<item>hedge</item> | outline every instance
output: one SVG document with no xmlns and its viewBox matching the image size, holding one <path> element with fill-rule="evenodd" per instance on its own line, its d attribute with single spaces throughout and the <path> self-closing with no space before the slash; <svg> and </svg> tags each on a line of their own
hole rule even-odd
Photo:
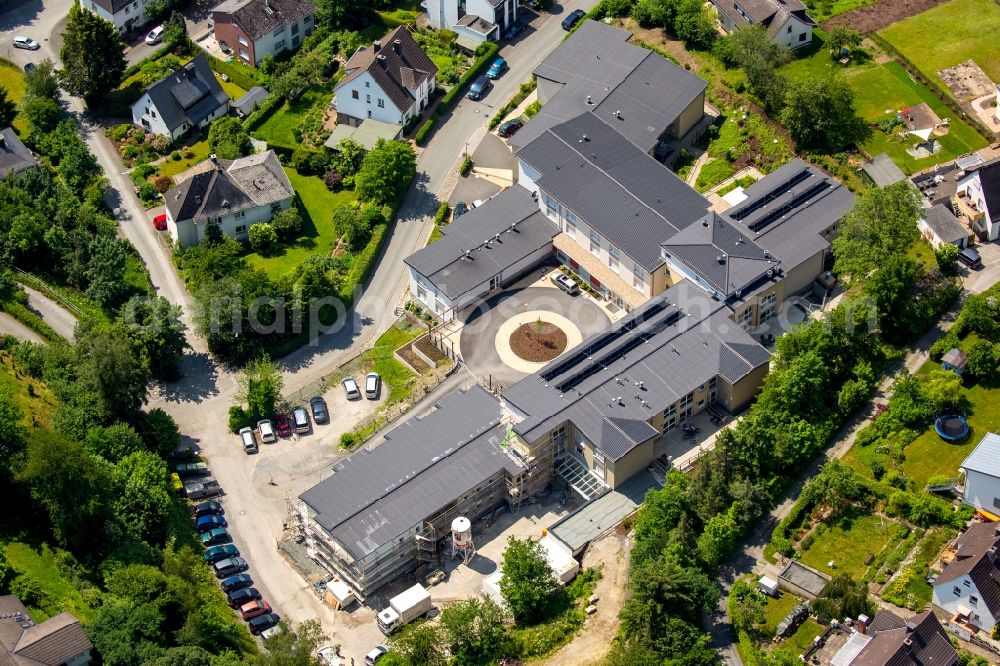
<svg viewBox="0 0 1000 666">
<path fill-rule="evenodd" d="M 388 227 L 394 223 L 395 215 L 394 211 L 394 219 L 387 224 L 378 225 L 373 231 L 371 238 L 366 246 L 355 258 L 343 282 L 339 296 L 345 307 L 349 307 L 353 302 L 355 286 L 362 286 L 374 268 L 377 258 L 381 251 L 384 239 L 387 237 Z"/>
<path fill-rule="evenodd" d="M 258 74 L 255 70 L 242 65 L 223 61 L 207 53 L 204 54 L 212 70 L 221 75 L 226 75 L 230 81 L 244 89 L 247 90 L 257 85 L 256 78 Z"/>
<path fill-rule="evenodd" d="M 426 143 L 428 136 L 433 128 L 436 120 L 433 115 L 425 120 L 418 130 L 415 135 L 415 141 L 418 146 L 422 146 Z"/>
<path fill-rule="evenodd" d="M 491 119 L 489 125 L 490 130 L 495 129 L 500 123 L 504 117 L 512 111 L 526 99 L 537 86 L 537 80 L 533 76 L 530 80 L 520 85 L 517 93 L 502 107 L 498 111 Z"/>
<path fill-rule="evenodd" d="M 443 97 L 438 106 L 438 112 L 446 111 L 455 101 L 457 97 L 463 93 L 466 86 L 473 80 L 486 68 L 491 64 L 499 50 L 499 45 L 488 41 L 486 50 L 462 76 L 457 84 L 450 89 Z"/>
</svg>

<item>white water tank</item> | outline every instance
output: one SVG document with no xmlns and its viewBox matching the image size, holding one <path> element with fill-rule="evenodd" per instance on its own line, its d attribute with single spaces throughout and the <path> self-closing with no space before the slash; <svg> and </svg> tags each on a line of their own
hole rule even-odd
<svg viewBox="0 0 1000 666">
<path fill-rule="evenodd" d="M 459 549 L 468 548 L 472 543 L 472 528 L 470 520 L 465 517 L 459 517 L 454 519 L 451 526 L 453 543 L 454 548 Z"/>
</svg>

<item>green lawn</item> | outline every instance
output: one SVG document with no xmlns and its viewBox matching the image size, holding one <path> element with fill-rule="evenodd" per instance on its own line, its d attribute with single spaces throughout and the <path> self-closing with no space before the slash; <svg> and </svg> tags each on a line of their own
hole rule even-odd
<svg viewBox="0 0 1000 666">
<path fill-rule="evenodd" d="M 55 410 L 58 402 L 49 389 L 37 382 L 30 380 L 27 376 L 16 371 L 10 356 L 3 352 L 0 356 L 0 390 L 9 390 L 22 415 L 21 422 L 25 427 L 31 427 L 33 417 L 39 422 L 38 427 L 51 428 L 51 416 Z M 32 394 L 27 387 L 30 383 L 32 387 Z"/>
<path fill-rule="evenodd" d="M 808 10 L 809 14 L 815 21 L 820 22 L 824 21 L 834 16 L 865 6 L 872 4 L 875 0 L 820 0 L 817 2 L 813 3 L 814 7 Z"/>
<path fill-rule="evenodd" d="M 355 197 L 353 191 L 345 190 L 335 193 L 330 191 L 318 176 L 302 176 L 289 167 L 284 167 L 294 190 L 299 196 L 305 209 L 305 231 L 299 239 L 272 256 L 264 257 L 256 253 L 249 254 L 248 259 L 252 265 L 265 271 L 273 278 L 277 278 L 294 269 L 312 254 L 329 254 L 333 248 L 333 229 L 332 212 L 334 208 L 353 201 Z"/>
<path fill-rule="evenodd" d="M 1000 81 L 1000 6 L 992 0 L 952 0 L 882 30 L 878 33 L 902 53 L 922 71 L 924 75 L 939 83 L 944 91 L 948 89 L 938 75 L 939 71 L 970 59 L 974 60 L 994 81 Z"/>
<path fill-rule="evenodd" d="M 90 605 L 86 602 L 76 584 L 64 576 L 60 569 L 60 561 L 66 554 L 62 551 L 54 550 L 46 543 L 36 547 L 16 540 L 1 545 L 11 566 L 17 574 L 28 574 L 39 584 L 42 591 L 41 599 L 36 606 L 27 604 L 34 620 L 40 622 L 64 611 L 72 612 L 85 625 L 92 619 L 94 612 Z"/>
<path fill-rule="evenodd" d="M 712 159 L 705 163 L 700 171 L 696 180 L 696 189 L 700 192 L 705 192 L 733 175 L 735 171 L 730 164 L 724 159 Z"/>
<path fill-rule="evenodd" d="M 183 155 L 181 160 L 173 160 L 169 158 L 165 161 L 157 165 L 158 173 L 172 177 L 202 162 L 208 157 L 209 151 L 208 139 L 204 139 L 178 150 Z M 189 151 L 194 154 L 190 158 L 183 157 Z"/>
<path fill-rule="evenodd" d="M 893 522 L 874 515 L 847 516 L 838 523 L 828 527 L 825 533 L 816 538 L 810 548 L 802 553 L 801 561 L 820 571 L 831 575 L 835 573 L 846 573 L 855 579 L 860 579 L 867 569 L 865 561 L 869 555 L 876 554 L 888 543 Z M 835 569 L 831 570 L 828 566 L 829 561 L 835 562 Z"/>
<path fill-rule="evenodd" d="M 328 102 L 332 97 L 332 92 L 324 88 L 308 90 L 293 105 L 286 102 L 260 126 L 250 133 L 255 137 L 273 144 L 294 147 L 299 143 L 295 138 L 294 130 L 300 127 L 305 116 L 315 105 Z"/>
<path fill-rule="evenodd" d="M 216 78 L 226 94 L 233 100 L 237 100 L 247 92 L 245 89 L 237 85 L 231 81 L 225 81 L 220 78 L 218 74 L 216 74 Z"/>
<path fill-rule="evenodd" d="M 399 402 L 410 393 L 404 389 L 412 382 L 415 377 L 414 373 L 405 365 L 397 360 L 393 354 L 395 350 L 426 332 L 422 327 L 415 326 L 405 322 L 397 322 L 394 326 L 389 328 L 376 342 L 372 349 L 364 353 L 366 372 L 377 372 L 382 378 L 384 386 L 388 393 L 386 400 L 386 406 Z"/>
<path fill-rule="evenodd" d="M 18 67 L 12 63 L 4 59 L 0 59 L 0 85 L 6 90 L 8 99 L 16 103 L 20 103 L 25 91 L 25 85 L 23 71 Z M 17 133 L 22 135 L 28 131 L 28 124 L 26 120 L 19 116 L 14 121 L 13 126 Z"/>
<path fill-rule="evenodd" d="M 765 621 L 762 631 L 765 636 L 773 636 L 779 623 L 787 616 L 794 606 L 802 602 L 802 600 L 784 591 L 779 591 L 779 597 L 775 598 L 770 596 L 767 597 L 764 609 L 764 615 Z"/>
</svg>

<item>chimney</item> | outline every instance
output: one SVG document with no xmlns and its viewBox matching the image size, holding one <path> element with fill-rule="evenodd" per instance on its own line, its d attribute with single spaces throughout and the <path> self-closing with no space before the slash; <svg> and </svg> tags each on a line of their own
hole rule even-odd
<svg viewBox="0 0 1000 666">
<path fill-rule="evenodd" d="M 397 54 L 401 53 L 401 40 L 397 39 L 393 41 L 393 49 Z"/>
<path fill-rule="evenodd" d="M 374 41 L 373 46 L 373 50 L 376 54 L 380 51 L 381 47 L 381 41 Z"/>
<path fill-rule="evenodd" d="M 867 628 L 870 622 L 870 618 L 866 615 L 862 614 L 857 618 L 857 628 L 858 632 L 862 634 L 866 634 Z"/>
<path fill-rule="evenodd" d="M 379 54 L 376 58 L 376 59 L 378 63 L 381 67 L 382 69 L 386 69 L 387 67 L 386 57 L 383 55 Z"/>
</svg>

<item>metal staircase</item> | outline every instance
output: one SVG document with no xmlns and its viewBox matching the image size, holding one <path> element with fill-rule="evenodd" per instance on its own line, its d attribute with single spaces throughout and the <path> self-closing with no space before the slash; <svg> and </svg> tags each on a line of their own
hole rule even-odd
<svg viewBox="0 0 1000 666">
<path fill-rule="evenodd" d="M 555 472 L 561 476 L 584 500 L 590 501 L 601 496 L 610 490 L 608 486 L 590 471 L 584 461 L 572 455 L 566 455 L 555 462 Z"/>
</svg>

